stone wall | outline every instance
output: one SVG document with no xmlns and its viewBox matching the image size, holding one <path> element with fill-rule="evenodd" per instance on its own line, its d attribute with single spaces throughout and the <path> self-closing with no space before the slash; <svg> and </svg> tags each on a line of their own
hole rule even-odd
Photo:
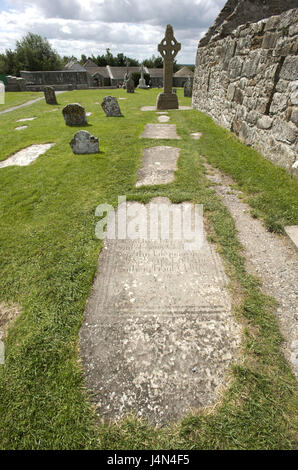
<svg viewBox="0 0 298 470">
<path fill-rule="evenodd" d="M 89 75 L 86 71 L 79 71 L 81 72 L 73 71 L 20 71 L 21 77 L 25 79 L 27 85 L 37 85 L 41 86 L 48 85 L 58 86 L 65 85 L 67 90 L 68 84 L 72 84 L 73 88 L 88 88 L 91 81 L 91 77 Z"/>
<path fill-rule="evenodd" d="M 199 44 L 197 55 L 193 92 L 193 107 L 209 114 L 216 122 L 233 131 L 244 142 L 260 151 L 265 157 L 297 174 L 298 145 L 297 141 L 298 127 L 298 7 L 252 24 L 246 23 L 239 26 L 221 40 L 216 33 L 205 46 L 205 40 Z"/>
</svg>

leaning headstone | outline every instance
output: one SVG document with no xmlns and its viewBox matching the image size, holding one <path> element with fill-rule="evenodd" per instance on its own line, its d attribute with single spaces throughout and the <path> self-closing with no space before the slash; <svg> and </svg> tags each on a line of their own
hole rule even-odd
<svg viewBox="0 0 298 470">
<path fill-rule="evenodd" d="M 90 154 L 99 153 L 99 140 L 88 132 L 84 130 L 80 130 L 75 134 L 73 138 L 70 142 L 70 145 L 74 154 Z"/>
<path fill-rule="evenodd" d="M 73 103 L 65 106 L 62 111 L 65 121 L 66 125 L 72 126 L 76 126 L 87 125 L 86 113 L 84 107 L 77 103 Z"/>
<path fill-rule="evenodd" d="M 102 107 L 107 117 L 122 117 L 122 114 L 118 103 L 116 97 L 108 96 L 106 96 L 101 104 Z"/>
<path fill-rule="evenodd" d="M 134 93 L 134 81 L 131 76 L 130 76 L 126 83 L 126 89 L 127 93 Z"/>
<path fill-rule="evenodd" d="M 47 104 L 53 105 L 57 105 L 58 104 L 56 98 L 55 90 L 54 87 L 50 86 L 46 86 L 45 88 L 44 86 L 44 93 L 45 99 Z"/>
<path fill-rule="evenodd" d="M 178 109 L 179 107 L 177 94 L 172 92 L 173 80 L 173 63 L 176 56 L 181 48 L 181 44 L 177 42 L 174 36 L 173 29 L 171 25 L 167 25 L 165 37 L 158 46 L 158 50 L 163 58 L 163 73 L 164 89 L 164 93 L 160 93 L 157 98 L 157 109 Z"/>
<path fill-rule="evenodd" d="M 193 80 L 190 76 L 186 81 L 184 85 L 184 97 L 192 97 Z"/>
</svg>

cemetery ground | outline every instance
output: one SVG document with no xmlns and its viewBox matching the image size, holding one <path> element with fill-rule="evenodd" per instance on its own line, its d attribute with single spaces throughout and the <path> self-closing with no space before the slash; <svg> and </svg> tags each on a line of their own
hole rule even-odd
<svg viewBox="0 0 298 470">
<path fill-rule="evenodd" d="M 53 147 L 28 166 L 0 168 L 0 270 L 0 310 L 9 309 L 14 313 L 5 341 L 6 355 L 5 365 L 0 365 L 0 448 L 5 449 L 293 449 L 295 445 L 295 412 L 297 408 L 296 381 L 281 351 L 282 337 L 275 315 L 276 301 L 262 291 L 260 280 L 247 272 L 243 249 L 238 239 L 233 219 L 206 177 L 203 155 L 209 163 L 232 177 L 244 200 L 249 203 L 252 215 L 263 221 L 268 230 L 282 233 L 285 225 L 298 225 L 298 183 L 282 169 L 267 161 L 252 149 L 243 145 L 232 134 L 216 125 L 209 117 L 195 110 L 168 112 L 181 140 L 172 141 L 138 139 L 147 123 L 158 122 L 156 112 L 141 112 L 141 106 L 154 105 L 159 90 L 138 90 L 129 95 L 123 90 L 93 90 L 68 92 L 58 96 L 58 106 L 49 106 L 43 101 L 0 116 L 0 162 L 19 150 L 34 144 L 55 143 Z M 229 278 L 235 318 L 243 327 L 241 358 L 229 369 L 230 379 L 218 402 L 211 409 L 195 410 L 180 421 L 161 428 L 155 428 L 131 415 L 116 424 L 98 422 L 84 383 L 78 351 L 78 336 L 87 299 L 90 293 L 102 242 L 95 237 L 95 208 L 102 203 L 117 205 L 119 195 L 126 195 L 127 199 L 148 203 L 153 197 L 165 196 L 175 203 L 187 201 L 203 205 L 209 241 L 216 246 L 224 261 Z M 174 182 L 166 185 L 135 187 L 143 148 L 166 144 L 181 148 Z M 68 143 L 78 129 L 66 126 L 61 112 L 66 103 L 78 102 L 91 114 L 84 129 L 100 139 L 100 154 L 74 156 Z M 108 94 L 127 99 L 119 102 L 124 118 L 107 118 L 98 103 Z M 35 116 L 26 129 L 15 131 L 18 119 Z M 179 105 L 190 105 L 190 98 L 182 98 L 182 92 L 178 89 Z M 189 137 L 192 132 L 202 132 L 201 138 L 195 141 Z"/>
</svg>

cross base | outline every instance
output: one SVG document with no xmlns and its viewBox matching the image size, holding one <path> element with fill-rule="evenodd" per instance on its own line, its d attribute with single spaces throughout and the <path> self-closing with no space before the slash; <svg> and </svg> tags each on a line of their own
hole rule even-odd
<svg viewBox="0 0 298 470">
<path fill-rule="evenodd" d="M 156 108 L 159 110 L 174 109 L 179 109 L 178 98 L 176 94 L 174 93 L 160 93 L 157 98 Z"/>
</svg>

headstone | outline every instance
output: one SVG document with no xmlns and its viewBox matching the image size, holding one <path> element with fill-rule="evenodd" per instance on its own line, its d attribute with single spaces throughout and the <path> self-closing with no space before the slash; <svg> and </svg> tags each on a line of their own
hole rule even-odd
<svg viewBox="0 0 298 470">
<path fill-rule="evenodd" d="M 134 81 L 131 76 L 130 74 L 129 78 L 126 83 L 126 89 L 127 93 L 134 93 L 134 87 L 135 89 Z"/>
<path fill-rule="evenodd" d="M 142 89 L 147 89 L 146 80 L 145 82 L 144 75 L 144 66 L 142 63 L 140 70 L 141 74 L 141 78 L 139 80 L 139 85 L 138 87 Z"/>
<path fill-rule="evenodd" d="M 184 97 L 192 97 L 193 80 L 190 76 L 186 81 L 184 85 Z"/>
<path fill-rule="evenodd" d="M 79 130 L 74 136 L 70 143 L 70 145 L 74 154 L 90 154 L 99 153 L 99 140 L 88 132 L 84 130 Z"/>
<path fill-rule="evenodd" d="M 126 73 L 124 74 L 124 78 L 122 88 L 125 89 L 126 89 L 128 80 L 129 80 L 130 76 L 129 71 L 128 73 L 128 68 L 130 64 L 127 60 L 126 63 Z"/>
<path fill-rule="evenodd" d="M 181 48 L 181 44 L 177 42 L 175 38 L 173 33 L 173 29 L 171 25 L 167 25 L 165 37 L 158 46 L 158 50 L 163 58 L 163 73 L 164 89 L 164 93 L 160 93 L 157 98 L 157 109 L 178 109 L 179 107 L 177 94 L 172 92 L 173 80 L 173 63 L 176 56 Z"/>
<path fill-rule="evenodd" d="M 108 96 L 106 96 L 101 104 L 102 107 L 107 117 L 122 117 L 122 114 L 118 103 L 116 97 Z"/>
<path fill-rule="evenodd" d="M 0 104 L 4 104 L 5 102 L 5 86 L 3 82 L 1 80 L 0 83 Z"/>
<path fill-rule="evenodd" d="M 84 107 L 77 103 L 73 103 L 65 106 L 62 111 L 65 121 L 66 125 L 71 126 L 78 126 L 87 125 L 86 113 Z"/>
<path fill-rule="evenodd" d="M 44 93 L 45 99 L 47 104 L 53 105 L 57 105 L 58 104 L 56 98 L 55 90 L 54 87 L 50 86 L 46 86 L 45 88 L 44 86 Z"/>
</svg>

